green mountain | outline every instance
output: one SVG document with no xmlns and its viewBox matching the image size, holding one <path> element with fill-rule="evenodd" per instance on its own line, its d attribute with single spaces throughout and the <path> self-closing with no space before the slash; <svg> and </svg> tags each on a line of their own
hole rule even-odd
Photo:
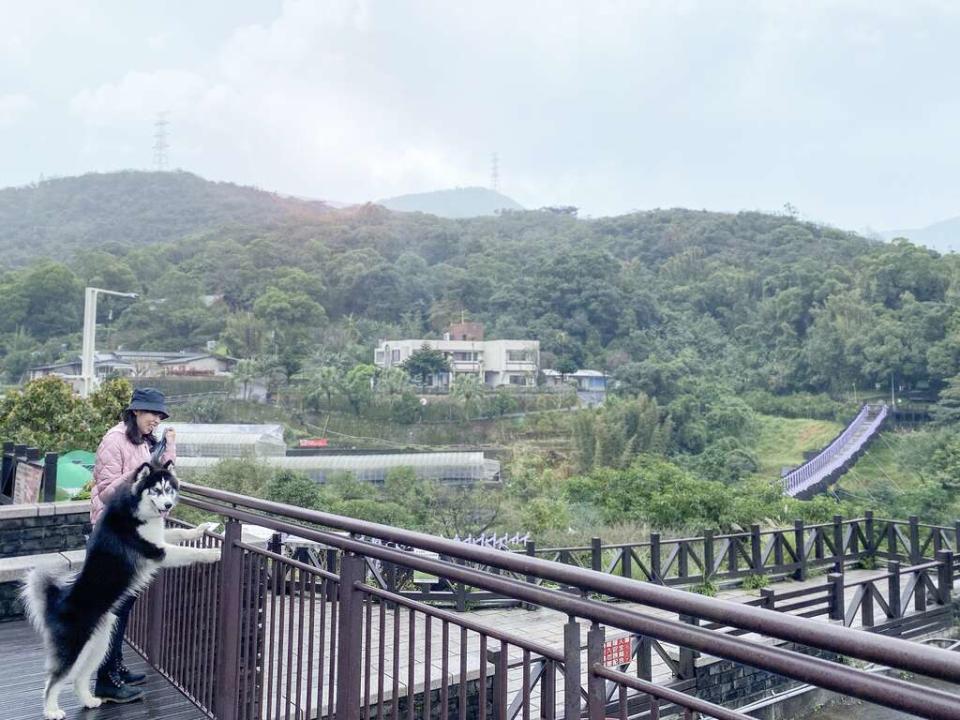
<svg viewBox="0 0 960 720">
<path fill-rule="evenodd" d="M 391 210 L 402 212 L 420 212 L 447 218 L 465 218 L 496 215 L 500 210 L 523 210 L 522 206 L 510 198 L 496 191 L 480 187 L 466 187 L 423 193 L 403 195 L 379 201 L 377 203 Z"/>
<path fill-rule="evenodd" d="M 23 264 L 33 258 L 70 256 L 79 249 L 105 245 L 136 246 L 172 240 L 225 227 L 261 227 L 284 223 L 313 221 L 330 210 L 324 203 L 286 198 L 254 188 L 219 182 L 210 182 L 190 173 L 124 171 L 48 180 L 33 185 L 0 189 L 0 265 L 9 267 Z"/>
</svg>

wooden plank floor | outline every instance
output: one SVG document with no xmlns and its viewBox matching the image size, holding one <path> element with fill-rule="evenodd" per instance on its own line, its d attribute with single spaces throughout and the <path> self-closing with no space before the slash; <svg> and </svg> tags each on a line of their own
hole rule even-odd
<svg viewBox="0 0 960 720">
<path fill-rule="evenodd" d="M 42 641 L 35 631 L 24 621 L 0 623 L 0 716 L 5 720 L 35 720 L 43 717 L 41 695 L 44 681 Z M 165 679 L 147 665 L 137 653 L 128 647 L 123 656 L 131 670 L 147 673 L 147 681 L 142 687 L 145 691 L 143 700 L 124 705 L 108 704 L 96 709 L 89 710 L 80 707 L 71 685 L 61 693 L 60 701 L 68 719 L 97 720 L 200 720 L 207 717 L 189 700 Z"/>
</svg>

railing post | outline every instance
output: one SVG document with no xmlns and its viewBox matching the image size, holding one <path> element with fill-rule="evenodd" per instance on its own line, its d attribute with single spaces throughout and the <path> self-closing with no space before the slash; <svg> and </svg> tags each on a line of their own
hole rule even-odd
<svg viewBox="0 0 960 720">
<path fill-rule="evenodd" d="M 494 669 L 492 685 L 492 720 L 508 720 L 507 704 L 508 680 L 508 656 L 506 648 L 502 645 L 500 650 L 488 652 L 488 663 L 493 665 Z M 430 689 L 425 687 L 424 692 L 425 699 L 429 694 Z M 444 714 L 441 709 L 441 718 Z M 425 712 L 424 717 L 428 717 Z"/>
<path fill-rule="evenodd" d="M 165 611 L 165 596 L 166 573 L 161 570 L 157 575 L 140 602 L 146 603 L 147 629 L 145 641 L 147 658 L 152 666 L 159 667 L 161 663 L 162 631 L 167 619 Z"/>
<path fill-rule="evenodd" d="M 621 549 L 621 573 L 623 577 L 630 579 L 632 578 L 632 546 L 627 545 Z"/>
<path fill-rule="evenodd" d="M 2 469 L 0 469 L 0 494 L 6 489 L 8 480 L 11 480 L 12 470 L 13 470 L 14 442 L 5 441 L 3 444 Z M 10 492 L 12 496 L 13 489 L 11 482 Z"/>
<path fill-rule="evenodd" d="M 843 533 L 842 516 L 836 515 L 833 518 L 833 534 L 834 556 L 834 572 L 839 573 L 844 573 L 844 544 Z"/>
<path fill-rule="evenodd" d="M 914 590 L 914 609 L 919 612 L 927 610 L 927 600 L 926 587 L 924 579 L 928 570 L 919 570 L 914 572 L 915 577 Z"/>
<path fill-rule="evenodd" d="M 704 532 L 703 551 L 703 582 L 705 583 L 709 581 L 713 574 L 714 564 L 714 530 L 708 530 Z"/>
<path fill-rule="evenodd" d="M 760 532 L 760 526 L 755 524 L 750 527 L 751 555 L 751 569 L 754 574 L 763 574 L 763 569 L 762 552 Z"/>
<path fill-rule="evenodd" d="M 52 452 L 47 452 L 44 457 L 43 486 L 43 502 L 54 502 L 56 498 L 58 461 L 58 453 Z"/>
<path fill-rule="evenodd" d="M 581 706 L 581 660 L 580 627 L 575 617 L 569 616 L 568 622 L 564 626 L 564 718 L 580 718 Z"/>
<path fill-rule="evenodd" d="M 960 553 L 960 520 L 956 520 L 954 523 L 954 532 L 953 549 L 954 553 Z"/>
<path fill-rule="evenodd" d="M 844 621 L 845 606 L 844 595 L 844 575 L 840 573 L 831 573 L 826 577 L 831 588 L 831 598 L 830 619 L 835 620 Z"/>
<path fill-rule="evenodd" d="M 695 661 L 699 654 L 696 650 L 679 645 L 678 677 L 682 680 L 691 679 L 695 677 Z M 680 615 L 680 621 L 695 626 L 699 626 L 699 619 L 692 616 Z"/>
<path fill-rule="evenodd" d="M 360 720 L 361 663 L 361 650 L 363 611 L 363 593 L 354 586 L 363 582 L 365 567 L 364 557 L 343 553 L 341 557 L 339 580 L 339 609 L 340 615 L 337 644 L 336 716 L 337 720 Z M 408 701 L 414 702 L 412 693 Z"/>
<path fill-rule="evenodd" d="M 529 557 L 534 558 L 536 555 L 536 544 L 534 540 L 527 540 L 525 546 L 525 554 Z M 536 580 L 535 575 L 529 573 L 526 577 L 526 582 L 533 584 Z"/>
<path fill-rule="evenodd" d="M 762 607 L 766 609 L 775 610 L 775 590 L 768 588 L 762 588 L 760 591 L 760 595 L 763 601 Z"/>
<path fill-rule="evenodd" d="M 887 566 L 888 576 L 888 602 L 891 614 L 894 619 L 904 616 L 901 604 L 901 572 L 899 560 L 889 561 Z"/>
<path fill-rule="evenodd" d="M 864 532 L 866 540 L 866 546 L 865 551 L 868 556 L 876 554 L 876 540 L 874 536 L 874 514 L 872 510 L 865 511 Z"/>
<path fill-rule="evenodd" d="M 606 683 L 604 679 L 594 674 L 593 670 L 594 666 L 603 664 L 604 629 L 594 620 L 587 635 L 587 666 L 588 716 L 590 720 L 604 720 L 606 699 L 605 695 Z"/>
<path fill-rule="evenodd" d="M 921 558 L 919 532 L 919 518 L 916 516 L 910 516 L 909 521 L 909 526 L 910 560 L 911 564 L 915 565 L 921 563 Z"/>
<path fill-rule="evenodd" d="M 226 519 L 221 560 L 220 595 L 220 614 L 218 620 L 220 647 L 216 660 L 217 686 L 215 713 L 218 720 L 232 720 L 237 714 L 238 689 L 237 678 L 239 671 L 239 624 L 242 569 L 242 549 L 235 544 L 241 540 L 241 523 L 233 519 Z"/>
<path fill-rule="evenodd" d="M 600 537 L 593 537 L 591 540 L 591 569 L 598 572 L 602 572 L 602 542 Z"/>
<path fill-rule="evenodd" d="M 798 566 L 794 573 L 794 580 L 803 581 L 807 579 L 807 561 L 805 549 L 805 532 L 804 521 L 800 519 L 795 519 L 794 524 L 794 543 Z"/>
<path fill-rule="evenodd" d="M 953 552 L 948 550 L 941 550 L 936 553 L 936 558 L 939 563 L 938 570 L 938 579 L 939 603 L 944 606 L 949 605 L 951 601 L 953 581 Z"/>
<path fill-rule="evenodd" d="M 664 584 L 661 575 L 661 564 L 660 537 L 660 533 L 650 533 L 650 563 L 651 581 Z"/>
<path fill-rule="evenodd" d="M 652 680 L 652 653 L 653 647 L 651 638 L 645 635 L 641 635 L 638 639 L 639 646 L 637 652 L 637 677 L 648 681 Z"/>
</svg>

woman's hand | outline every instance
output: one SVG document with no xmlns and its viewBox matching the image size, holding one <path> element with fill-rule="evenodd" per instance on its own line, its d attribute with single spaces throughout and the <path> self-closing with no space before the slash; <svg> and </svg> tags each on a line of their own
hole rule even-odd
<svg viewBox="0 0 960 720">
<path fill-rule="evenodd" d="M 176 430 L 171 427 L 167 427 L 164 432 L 164 438 L 167 445 L 175 444 L 176 440 Z"/>
</svg>

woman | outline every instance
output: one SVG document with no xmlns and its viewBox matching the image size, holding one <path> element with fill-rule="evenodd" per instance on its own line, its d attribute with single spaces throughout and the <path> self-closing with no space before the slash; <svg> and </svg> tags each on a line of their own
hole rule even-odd
<svg viewBox="0 0 960 720">
<path fill-rule="evenodd" d="M 159 423 L 169 417 L 163 393 L 153 388 L 139 388 L 134 390 L 130 404 L 123 412 L 121 422 L 107 431 L 97 450 L 93 474 L 93 486 L 91 494 L 91 523 L 96 524 L 103 514 L 105 506 L 122 483 L 131 483 L 136 470 L 149 460 L 159 441 L 152 435 Z M 129 686 L 145 681 L 144 675 L 131 672 L 124 664 L 122 656 L 123 639 L 130 610 L 136 598 L 131 597 L 115 610 L 117 619 L 110 649 L 98 672 L 95 692 L 96 696 L 108 701 L 123 703 L 141 699 L 143 692 Z M 176 459 L 175 430 L 167 427 L 164 434 L 165 448 L 160 462 Z"/>
</svg>

